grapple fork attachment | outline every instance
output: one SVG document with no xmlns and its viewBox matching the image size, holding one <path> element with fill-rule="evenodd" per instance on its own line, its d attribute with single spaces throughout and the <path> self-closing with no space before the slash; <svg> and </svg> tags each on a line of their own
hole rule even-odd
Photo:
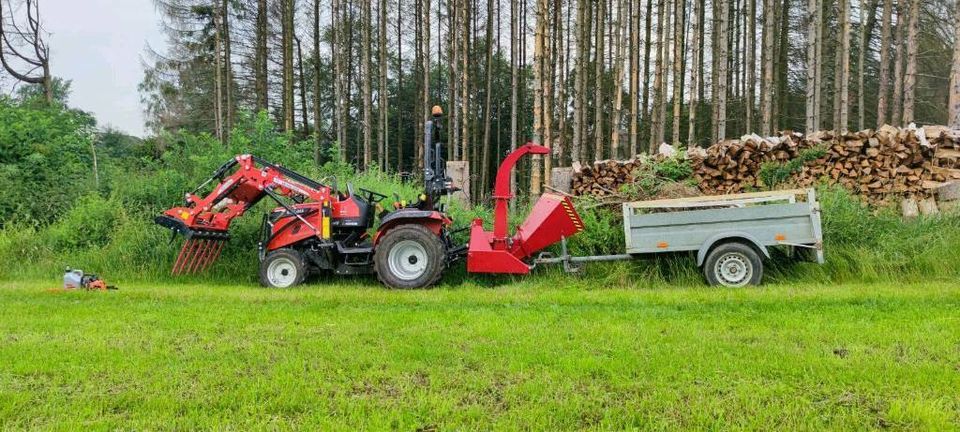
<svg viewBox="0 0 960 432">
<path fill-rule="evenodd" d="M 196 229 L 186 226 L 183 222 L 168 216 L 161 216 L 156 219 L 156 223 L 171 229 L 174 233 L 183 235 L 186 239 L 174 263 L 172 270 L 172 275 L 193 274 L 207 270 L 218 258 L 226 242 L 231 237 L 226 232 Z"/>
<path fill-rule="evenodd" d="M 172 269 L 172 275 L 193 274 L 198 273 L 206 270 L 218 259 L 221 252 L 227 239 L 199 238 L 187 238 L 182 247 Z"/>
</svg>

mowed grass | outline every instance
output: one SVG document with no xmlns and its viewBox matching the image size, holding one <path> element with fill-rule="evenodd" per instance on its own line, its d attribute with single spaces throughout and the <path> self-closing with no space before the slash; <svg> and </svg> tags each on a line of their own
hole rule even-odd
<svg viewBox="0 0 960 432">
<path fill-rule="evenodd" d="M 277 291 L 251 286 L 128 283 L 115 293 L 51 292 L 58 282 L 0 282 L 0 426 L 4 429 L 298 429 L 315 430 L 372 429 L 426 430 L 713 429 L 807 430 L 892 428 L 930 430 L 958 429 L 960 422 L 960 283 L 841 285 L 770 285 L 753 289 L 606 287 L 575 278 L 562 287 L 555 278 L 528 278 L 490 288 L 467 283 L 423 291 L 388 291 L 366 280 Z"/>
</svg>

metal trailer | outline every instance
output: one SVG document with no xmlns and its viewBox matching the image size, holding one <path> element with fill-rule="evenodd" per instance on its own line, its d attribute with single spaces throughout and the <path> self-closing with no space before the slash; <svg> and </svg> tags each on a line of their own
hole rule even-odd
<svg viewBox="0 0 960 432">
<path fill-rule="evenodd" d="M 770 248 L 780 246 L 809 251 L 816 262 L 822 264 L 824 260 L 820 207 L 813 188 L 777 191 L 633 202 L 623 204 L 625 254 L 616 255 L 573 257 L 568 254 L 565 239 L 561 242 L 561 256 L 542 254 L 534 264 L 563 263 L 566 271 L 577 271 L 580 263 L 632 259 L 662 253 L 696 253 L 696 261 L 710 284 L 734 287 L 760 284 L 763 272 L 763 259 L 771 259 Z"/>
</svg>

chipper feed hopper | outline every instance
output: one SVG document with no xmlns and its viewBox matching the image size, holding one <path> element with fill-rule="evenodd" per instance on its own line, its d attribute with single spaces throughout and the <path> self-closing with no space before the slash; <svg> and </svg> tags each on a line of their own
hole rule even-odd
<svg viewBox="0 0 960 432">
<path fill-rule="evenodd" d="M 280 205 L 263 217 L 261 238 L 258 245 L 260 282 L 267 287 L 288 287 L 300 284 L 309 274 L 324 273 L 343 275 L 375 273 L 380 281 L 391 288 L 422 288 L 436 283 L 448 266 L 466 255 L 468 272 L 476 273 L 526 274 L 532 269 L 535 253 L 582 230 L 583 224 L 568 198 L 553 194 L 543 194 L 533 207 L 530 216 L 509 236 L 507 227 L 508 203 L 511 198 L 510 172 L 524 155 L 548 155 L 549 148 L 531 144 L 523 145 L 506 157 L 497 174 L 494 194 L 495 212 L 492 231 L 484 231 L 482 219 L 473 220 L 469 245 L 456 245 L 451 235 L 453 222 L 440 202 L 441 197 L 457 190 L 446 174 L 440 130 L 442 112 L 435 106 L 433 120 L 425 123 L 424 192 L 412 203 L 394 202 L 390 210 L 379 205 L 387 196 L 361 188 L 357 194 L 349 184 L 345 191 L 318 182 L 282 166 L 248 155 L 240 155 L 224 164 L 203 184 L 185 197 L 184 205 L 169 209 L 156 219 L 156 223 L 187 239 L 173 265 L 173 274 L 192 273 L 206 270 L 218 257 L 228 239 L 231 221 L 243 215 L 266 196 Z"/>
</svg>

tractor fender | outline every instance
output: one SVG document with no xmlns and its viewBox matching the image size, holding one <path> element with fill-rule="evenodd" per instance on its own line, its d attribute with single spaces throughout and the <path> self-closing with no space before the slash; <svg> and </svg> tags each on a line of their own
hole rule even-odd
<svg viewBox="0 0 960 432">
<path fill-rule="evenodd" d="M 374 245 L 377 245 L 382 237 L 389 231 L 394 228 L 401 225 L 416 224 L 424 226 L 439 236 L 444 226 L 449 224 L 449 220 L 444 215 L 437 211 L 413 210 L 398 210 L 382 218 L 378 229 L 374 237 Z"/>
<path fill-rule="evenodd" d="M 771 257 L 767 248 L 751 234 L 740 231 L 734 231 L 730 232 L 724 232 L 713 236 L 703 243 L 697 253 L 697 267 L 702 266 L 709 251 L 717 244 L 729 240 L 739 240 L 754 247 L 757 251 L 761 252 L 764 257 L 768 259 Z"/>
</svg>

